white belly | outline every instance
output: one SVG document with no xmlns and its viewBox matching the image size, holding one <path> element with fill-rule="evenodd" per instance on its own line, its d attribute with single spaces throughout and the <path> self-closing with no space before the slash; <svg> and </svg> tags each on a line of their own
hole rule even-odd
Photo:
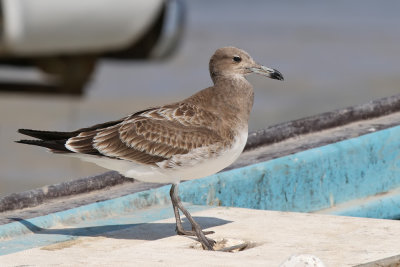
<svg viewBox="0 0 400 267">
<path fill-rule="evenodd" d="M 223 169 L 233 163 L 240 155 L 246 144 L 248 133 L 246 128 L 237 138 L 231 147 L 224 151 L 220 151 L 215 157 L 209 158 L 200 156 L 207 154 L 204 148 L 196 149 L 196 150 L 185 155 L 175 156 L 183 163 L 182 166 L 176 166 L 173 168 L 165 168 L 165 162 L 160 162 L 157 166 L 145 165 L 129 161 L 113 159 L 81 154 L 70 154 L 71 156 L 75 156 L 83 160 L 94 163 L 105 168 L 117 171 L 126 177 L 133 178 L 146 182 L 165 183 L 174 183 L 183 180 L 188 180 L 200 178 L 213 174 Z"/>
</svg>

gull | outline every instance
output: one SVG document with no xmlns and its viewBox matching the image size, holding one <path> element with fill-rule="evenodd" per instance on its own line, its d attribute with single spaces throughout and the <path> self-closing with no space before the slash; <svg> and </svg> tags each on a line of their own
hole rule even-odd
<svg viewBox="0 0 400 267">
<path fill-rule="evenodd" d="M 15 142 L 48 148 L 51 152 L 80 158 L 106 168 L 117 171 L 126 177 L 148 182 L 171 183 L 170 195 L 176 222 L 176 231 L 178 235 L 196 236 L 205 250 L 213 250 L 215 241 L 204 236 L 214 231 L 203 232 L 200 226 L 182 204 L 178 194 L 178 185 L 180 181 L 200 178 L 214 174 L 233 163 L 243 151 L 248 135 L 248 122 L 254 99 L 253 87 L 244 76 L 254 73 L 278 80 L 283 80 L 283 76 L 279 71 L 256 63 L 248 53 L 235 47 L 224 47 L 216 50 L 209 62 L 210 75 L 214 84 L 181 101 L 136 112 L 121 119 L 100 124 L 70 132 L 45 131 L 25 129 L 18 129 L 19 133 L 36 138 L 35 140 L 20 140 Z M 192 226 L 192 231 L 184 230 L 179 211 L 183 213 Z"/>
</svg>

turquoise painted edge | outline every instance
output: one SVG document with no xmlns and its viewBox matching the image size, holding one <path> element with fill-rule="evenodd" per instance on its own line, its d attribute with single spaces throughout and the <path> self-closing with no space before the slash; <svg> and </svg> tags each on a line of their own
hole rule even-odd
<svg viewBox="0 0 400 267">
<path fill-rule="evenodd" d="M 391 128 L 324 146 L 304 151 L 298 153 L 234 170 L 217 174 L 207 179 L 194 180 L 181 185 L 181 196 L 183 200 L 202 205 L 206 204 L 211 205 L 231 206 L 258 209 L 263 209 L 287 211 L 310 212 L 328 208 L 338 204 L 357 199 L 361 199 L 388 191 L 400 186 L 400 126 Z M 391 218 L 391 213 L 381 217 L 381 212 L 369 216 L 379 218 Z"/>
<path fill-rule="evenodd" d="M 25 220 L 38 227 L 47 229 L 59 224 L 72 225 L 87 221 L 120 215 L 153 206 L 160 205 L 164 205 L 170 202 L 169 197 L 169 186 L 164 186 L 164 187 L 136 193 L 113 199 L 94 203 L 63 211 L 50 214 Z M 0 226 L 0 240 L 7 239 L 22 235 L 31 233 L 31 231 L 20 223 L 18 222 L 14 222 Z M 160 219 L 155 217 L 154 220 Z"/>
<path fill-rule="evenodd" d="M 400 219 L 400 187 L 385 193 L 365 198 L 347 202 L 341 204 L 334 207 L 319 211 L 316 213 L 337 215 L 358 217 L 375 218 Z"/>
<path fill-rule="evenodd" d="M 208 177 L 183 183 L 180 187 L 180 193 L 182 200 L 199 205 L 215 205 L 262 209 L 308 212 L 321 210 L 350 200 L 359 199 L 378 194 L 399 187 L 400 183 L 399 167 L 400 149 L 400 126 L 398 126 L 370 134 L 321 147 L 312 149 L 269 161 L 221 173 Z M 156 205 L 169 203 L 169 185 L 159 188 L 88 205 L 27 220 L 40 228 L 49 228 L 57 224 L 72 224 L 87 220 L 93 220 Z M 32 232 L 19 223 L 15 222 L 0 226 L 0 239 L 10 238 Z"/>
<path fill-rule="evenodd" d="M 389 196 L 387 197 L 383 196 L 376 200 L 372 201 L 368 201 L 358 206 L 354 206 L 335 212 L 330 213 L 333 215 L 337 215 L 357 217 L 376 218 L 394 219 L 399 220 L 400 218 L 400 194 Z"/>
</svg>

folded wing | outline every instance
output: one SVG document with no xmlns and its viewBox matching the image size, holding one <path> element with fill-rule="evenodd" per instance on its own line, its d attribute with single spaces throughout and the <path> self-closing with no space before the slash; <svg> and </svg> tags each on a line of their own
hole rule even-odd
<svg viewBox="0 0 400 267">
<path fill-rule="evenodd" d="M 193 149 L 220 143 L 224 143 L 224 139 L 221 134 L 212 129 L 211 125 L 221 123 L 219 117 L 209 112 L 202 110 L 195 106 L 188 104 L 176 104 L 178 105 L 151 109 L 141 113 L 136 113 L 117 124 L 104 128 L 80 132 L 77 136 L 68 139 L 66 143 L 66 148 L 74 152 L 94 155 L 105 156 L 112 158 L 128 160 L 144 164 L 154 164 L 169 159 L 173 156 L 179 154 L 186 154 Z"/>
</svg>

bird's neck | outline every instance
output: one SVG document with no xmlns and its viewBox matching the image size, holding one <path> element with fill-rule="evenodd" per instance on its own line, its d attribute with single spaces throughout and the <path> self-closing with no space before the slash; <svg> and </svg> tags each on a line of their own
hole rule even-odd
<svg viewBox="0 0 400 267">
<path fill-rule="evenodd" d="M 241 75 L 233 75 L 231 76 L 223 76 L 215 77 L 214 82 L 214 86 L 203 90 L 199 94 L 204 96 L 207 95 L 211 100 L 209 103 L 214 111 L 225 120 L 229 121 L 233 121 L 237 124 L 245 125 L 247 127 L 249 117 L 253 104 L 254 93 L 251 84 Z"/>
</svg>

